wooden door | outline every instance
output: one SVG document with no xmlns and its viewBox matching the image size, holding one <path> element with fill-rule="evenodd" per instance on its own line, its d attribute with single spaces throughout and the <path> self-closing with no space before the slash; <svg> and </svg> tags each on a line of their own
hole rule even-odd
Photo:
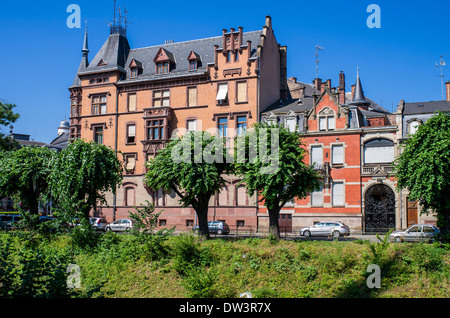
<svg viewBox="0 0 450 318">
<path fill-rule="evenodd" d="M 418 223 L 418 210 L 417 206 L 418 202 L 413 200 L 410 200 L 408 197 L 407 202 L 407 227 L 411 227 L 410 226 Z"/>
</svg>

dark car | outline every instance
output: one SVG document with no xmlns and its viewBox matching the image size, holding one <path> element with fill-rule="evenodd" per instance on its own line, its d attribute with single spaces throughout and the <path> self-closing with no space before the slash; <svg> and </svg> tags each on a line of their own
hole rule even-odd
<svg viewBox="0 0 450 318">
<path fill-rule="evenodd" d="M 17 223 L 23 218 L 18 214 L 0 214 L 0 229 L 7 230 L 9 230 L 17 226 Z"/>
<path fill-rule="evenodd" d="M 228 234 L 230 233 L 230 229 L 228 225 L 223 221 L 209 221 L 208 224 L 208 228 L 210 233 L 214 233 L 220 235 L 224 234 Z M 194 231 L 198 231 L 199 227 L 197 226 L 196 225 L 193 229 Z"/>
</svg>

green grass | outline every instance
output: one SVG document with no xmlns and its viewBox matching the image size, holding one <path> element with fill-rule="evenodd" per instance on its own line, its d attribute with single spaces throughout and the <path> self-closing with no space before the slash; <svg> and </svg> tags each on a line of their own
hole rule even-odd
<svg viewBox="0 0 450 318">
<path fill-rule="evenodd" d="M 205 240 L 190 235 L 172 236 L 144 236 L 106 234 L 80 240 L 68 235 L 45 237 L 39 235 L 0 233 L 0 296 L 11 297 L 30 294 L 34 297 L 197 297 L 239 297 L 240 293 L 249 292 L 256 297 L 317 297 L 321 298 L 340 297 L 449 297 L 450 253 L 448 246 L 424 244 L 391 244 L 371 243 L 363 241 L 347 242 L 312 241 L 284 241 L 274 242 L 267 239 L 219 239 Z M 73 262 L 81 267 L 81 288 L 74 290 L 63 289 L 65 277 L 61 277 L 61 269 Z M 381 289 L 369 289 L 366 284 L 368 265 L 375 261 L 381 267 Z M 20 285 L 31 280 L 34 287 L 28 291 Z M 61 287 L 55 291 L 48 287 L 53 285 Z M 54 270 L 55 264 L 59 266 L 59 271 Z M 39 254 L 43 257 L 32 256 Z"/>
</svg>

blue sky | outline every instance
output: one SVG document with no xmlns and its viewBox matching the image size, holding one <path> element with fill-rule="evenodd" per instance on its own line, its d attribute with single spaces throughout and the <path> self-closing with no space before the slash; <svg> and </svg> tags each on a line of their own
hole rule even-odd
<svg viewBox="0 0 450 318">
<path fill-rule="evenodd" d="M 450 26 L 448 19 L 450 4 L 448 0 L 409 1 L 401 0 L 267 1 L 142 1 L 118 0 L 118 4 L 127 7 L 129 20 L 128 39 L 132 48 L 161 44 L 166 40 L 182 41 L 220 35 L 223 28 L 244 27 L 244 31 L 260 30 L 264 24 L 266 14 L 271 16 L 276 37 L 279 43 L 288 47 L 288 76 L 295 76 L 301 81 L 311 83 L 315 76 L 315 44 L 325 48 L 321 53 L 319 76 L 324 80 L 331 78 L 334 86 L 338 86 L 338 71 L 345 71 L 348 91 L 355 80 L 357 67 L 359 65 L 362 83 L 366 96 L 390 110 L 403 98 L 408 102 L 436 100 L 442 99 L 439 71 L 434 67 L 440 56 L 450 52 Z M 19 106 L 15 109 L 22 116 L 15 125 L 14 132 L 29 134 L 37 141 L 49 142 L 56 137 L 58 124 L 65 117 L 69 117 L 69 89 L 80 61 L 84 29 L 84 20 L 88 19 L 90 60 L 108 37 L 109 30 L 106 21 L 112 21 L 113 11 L 113 0 L 90 1 L 80 0 L 65 1 L 3 1 L 0 12 L 0 59 L 3 63 L 0 79 L 0 98 Z M 71 29 L 66 26 L 67 6 L 73 3 L 81 7 L 82 29 Z M 367 6 L 373 3 L 379 5 L 381 10 L 381 29 L 371 29 L 367 27 Z M 450 72 L 450 65 L 444 68 L 444 75 Z"/>
</svg>

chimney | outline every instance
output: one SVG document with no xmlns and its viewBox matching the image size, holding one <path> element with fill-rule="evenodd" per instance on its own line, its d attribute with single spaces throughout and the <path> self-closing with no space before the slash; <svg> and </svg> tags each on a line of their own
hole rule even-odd
<svg viewBox="0 0 450 318">
<path fill-rule="evenodd" d="M 286 99 L 288 98 L 288 94 L 287 73 L 287 47 L 285 46 L 280 46 L 279 48 L 280 60 L 280 95 L 282 99 Z"/>
<path fill-rule="evenodd" d="M 356 85 L 352 85 L 351 87 L 352 99 L 353 101 L 355 91 Z"/>
<path fill-rule="evenodd" d="M 328 79 L 327 82 L 327 88 L 331 90 L 331 79 Z"/>
<path fill-rule="evenodd" d="M 445 83 L 446 87 L 446 101 L 450 101 L 450 81 L 448 81 Z"/>
<path fill-rule="evenodd" d="M 315 89 L 320 92 L 321 90 L 321 85 L 322 83 L 320 78 L 315 78 L 313 82 L 314 84 Z"/>
<path fill-rule="evenodd" d="M 345 74 L 341 71 L 339 75 L 339 102 L 341 105 L 345 104 Z"/>
<path fill-rule="evenodd" d="M 221 30 L 223 31 L 222 46 L 222 49 L 225 50 L 226 50 L 226 39 L 225 35 L 227 32 L 227 30 L 225 29 Z"/>
<path fill-rule="evenodd" d="M 293 83 L 297 83 L 297 78 L 295 77 L 291 77 L 289 78 Z"/>
<path fill-rule="evenodd" d="M 299 98 L 304 98 L 305 96 L 305 86 L 300 86 L 299 91 Z"/>
<path fill-rule="evenodd" d="M 239 41 L 239 49 L 243 44 L 243 27 L 238 27 L 239 33 L 239 39 L 238 37 Z"/>
</svg>

